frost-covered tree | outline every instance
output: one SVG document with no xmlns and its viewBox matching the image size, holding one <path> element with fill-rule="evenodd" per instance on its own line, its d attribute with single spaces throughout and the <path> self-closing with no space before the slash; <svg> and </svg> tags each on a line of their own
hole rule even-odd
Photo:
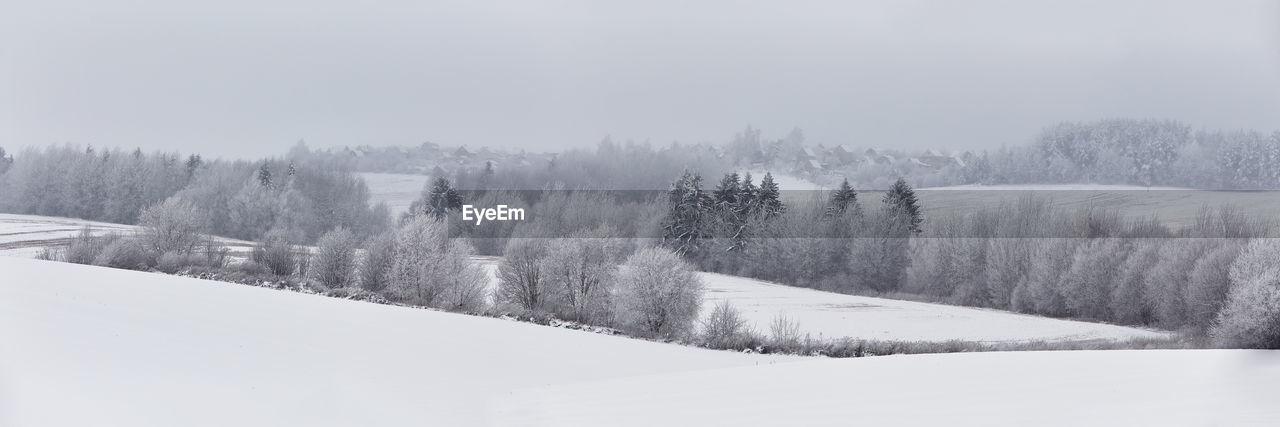
<svg viewBox="0 0 1280 427">
<path fill-rule="evenodd" d="M 298 261 L 294 252 L 294 246 L 288 234 L 281 230 L 273 230 L 266 233 L 251 251 L 250 260 L 254 263 L 263 267 L 273 274 L 279 276 L 292 276 L 298 268 Z"/>
<path fill-rule="evenodd" d="M 499 282 L 495 294 L 498 302 L 507 302 L 528 310 L 540 310 L 544 308 L 546 297 L 549 292 L 548 271 L 544 268 L 549 245 L 543 239 L 531 238 L 517 238 L 509 241 L 503 255 L 503 261 L 499 264 L 497 273 Z"/>
<path fill-rule="evenodd" d="M 390 276 L 395 257 L 395 232 L 388 231 L 373 237 L 367 241 L 359 272 L 361 288 L 375 292 L 382 291 L 390 281 Z"/>
<path fill-rule="evenodd" d="M 462 204 L 462 199 L 459 193 L 453 188 L 448 179 L 441 177 L 436 177 L 429 187 L 425 188 L 420 198 L 412 203 L 409 211 L 410 215 L 429 215 L 435 218 L 444 218 L 449 211 L 461 210 Z"/>
<path fill-rule="evenodd" d="M 885 194 L 883 198 L 883 203 L 893 215 L 896 220 L 905 221 L 908 230 L 917 233 L 921 231 L 920 225 L 923 220 L 923 213 L 913 189 L 909 186 L 903 178 L 899 178 L 890 188 Z"/>
<path fill-rule="evenodd" d="M 758 215 L 765 219 L 769 219 L 777 216 L 785 212 L 785 207 L 780 199 L 780 190 L 771 173 L 767 172 L 762 180 L 751 210 L 754 214 Z"/>
<path fill-rule="evenodd" d="M 1249 244 L 1233 264 L 1230 273 L 1231 285 L 1226 302 L 1210 332 L 1215 344 L 1225 347 L 1280 349 L 1280 265 L 1276 261 L 1280 256 L 1280 239 L 1256 239 Z"/>
<path fill-rule="evenodd" d="M 840 186 L 831 194 L 828 204 L 827 215 L 836 217 L 841 216 L 849 212 L 855 215 L 860 215 L 860 207 L 857 200 L 857 194 L 846 177 L 842 182 Z"/>
<path fill-rule="evenodd" d="M 481 304 L 485 277 L 481 268 L 470 261 L 473 250 L 465 240 L 448 238 L 445 223 L 429 215 L 419 215 L 412 218 L 396 232 L 394 260 L 392 264 L 389 283 L 384 292 L 392 299 L 412 304 L 464 311 L 472 310 Z"/>
<path fill-rule="evenodd" d="M 327 288 L 340 288 L 349 286 L 354 284 L 356 279 L 357 253 L 357 244 L 355 236 L 348 230 L 341 228 L 337 228 L 321 236 L 311 257 L 308 270 L 311 279 Z"/>
<path fill-rule="evenodd" d="M 638 251 L 627 259 L 617 276 L 619 319 L 624 327 L 642 334 L 666 337 L 682 336 L 692 331 L 702 300 L 703 284 L 690 265 L 673 252 L 660 248 L 646 248 Z"/>
<path fill-rule="evenodd" d="M 1189 324 L 1202 331 L 1206 330 L 1212 323 L 1225 302 L 1230 285 L 1230 274 L 1232 263 L 1237 259 L 1243 246 L 1239 241 L 1234 239 L 1214 242 L 1215 246 L 1196 261 L 1191 271 L 1185 291 L 1185 297 Z"/>
<path fill-rule="evenodd" d="M 170 252 L 185 255 L 195 253 L 203 242 L 208 228 L 209 221 L 207 215 L 192 204 L 181 199 L 171 198 L 161 203 L 147 208 L 141 213 L 140 223 L 143 227 L 141 241 L 146 249 L 157 256 Z"/>
<path fill-rule="evenodd" d="M 546 260 L 545 276 L 548 303 L 555 314 L 564 319 L 589 323 L 608 324 L 612 315 L 612 281 L 622 257 L 623 243 L 620 239 L 609 237 L 588 237 L 582 233 L 563 239 L 556 239 L 550 243 Z"/>
<path fill-rule="evenodd" d="M 715 305 L 707 319 L 702 322 L 701 339 L 704 346 L 716 349 L 733 349 L 740 348 L 747 344 L 754 334 L 748 322 L 737 308 L 730 302 L 726 300 Z"/>
<path fill-rule="evenodd" d="M 701 187 L 701 176 L 686 171 L 681 177 L 671 185 L 667 193 L 667 202 L 668 210 L 663 226 L 664 231 L 663 240 L 664 244 L 679 254 L 694 253 L 701 249 L 702 241 L 710 237 L 711 219 L 714 201 Z"/>
</svg>

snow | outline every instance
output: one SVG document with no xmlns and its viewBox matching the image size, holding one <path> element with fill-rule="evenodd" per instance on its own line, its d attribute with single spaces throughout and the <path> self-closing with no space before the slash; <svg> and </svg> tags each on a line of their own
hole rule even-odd
<svg viewBox="0 0 1280 427">
<path fill-rule="evenodd" d="M 997 185 L 968 184 L 951 186 L 920 188 L 920 191 L 955 190 L 974 191 L 984 191 L 988 190 L 999 191 L 1149 191 L 1192 191 L 1192 189 L 1175 187 L 1120 185 L 1096 184 L 1031 184 Z"/>
<path fill-rule="evenodd" d="M 702 314 L 707 317 L 715 303 L 727 299 L 742 311 L 758 332 L 766 333 L 774 317 L 783 314 L 800 325 L 801 332 L 824 338 L 849 337 L 867 339 L 936 341 L 959 340 L 998 342 L 1041 340 L 1045 341 L 1112 340 L 1141 337 L 1152 338 L 1168 335 L 1163 332 L 1085 322 L 1079 322 L 1016 314 L 1002 311 L 854 296 L 793 287 L 745 278 L 711 273 L 698 273 L 708 286 Z M 0 255 L 34 258 L 42 246 L 61 244 L 79 232 L 82 226 L 90 224 L 98 235 L 108 232 L 134 233 L 139 227 L 62 218 L 0 214 Z M 491 284 L 497 284 L 496 271 L 500 257 L 477 256 L 472 259 L 486 269 Z M 252 243 L 223 239 L 237 258 L 245 257 Z"/>
<path fill-rule="evenodd" d="M 804 178 L 784 173 L 780 173 L 775 171 L 755 170 L 749 171 L 752 176 L 752 181 L 758 186 L 766 173 L 770 173 L 780 190 L 786 191 L 807 190 L 820 190 L 825 188 L 817 184 Z"/>
<path fill-rule="evenodd" d="M 124 225 L 67 218 L 9 214 L 0 214 L 0 256 L 36 257 L 42 247 L 63 244 L 79 233 L 83 226 L 90 226 L 96 235 L 111 233 L 133 233 L 137 227 Z"/>
<path fill-rule="evenodd" d="M 410 206 L 419 196 L 430 177 L 425 175 L 400 174 L 388 173 L 358 173 L 357 175 L 363 178 L 370 192 L 370 204 L 386 203 L 393 217 L 398 217 L 402 214 L 408 212 Z"/>
<path fill-rule="evenodd" d="M 142 227 L 69 218 L 11 214 L 0 214 L 0 256 L 13 256 L 34 259 L 44 247 L 65 245 L 70 239 L 79 234 L 82 228 L 86 226 L 90 227 L 92 234 L 99 236 L 114 233 L 125 235 L 136 233 Z M 231 250 L 231 256 L 244 258 L 254 243 L 239 240 L 224 238 L 216 239 Z"/>
<path fill-rule="evenodd" d="M 510 390 L 617 378 L 804 360 L 799 358 L 714 351 L 488 318 L 359 302 L 242 285 L 81 265 L 0 257 L 0 405 L 0 426 L 59 425 L 143 426 L 304 425 L 488 425 L 492 402 Z"/>
<path fill-rule="evenodd" d="M 1012 313 L 1004 311 L 847 295 L 794 287 L 733 276 L 710 273 L 699 273 L 707 286 L 702 314 L 705 319 L 715 305 L 724 300 L 729 300 L 760 333 L 768 334 L 770 324 L 777 315 L 784 315 L 799 324 L 800 332 L 828 338 L 850 337 L 864 339 L 925 341 L 961 340 L 991 342 L 1122 340 L 1132 338 L 1161 338 L 1171 335 L 1166 332 L 1096 323 L 1056 319 Z"/>
<path fill-rule="evenodd" d="M 825 359 L 779 365 L 724 369 L 534 388 L 510 394 L 500 407 L 496 424 L 518 426 L 604 426 L 715 425 L 719 426 L 978 425 L 987 426 L 1114 425 L 1206 426 L 1211 425 L 1276 425 L 1280 412 L 1275 402 L 1280 395 L 1274 385 L 1280 381 L 1280 352 L 1231 350 L 1138 350 L 1126 351 L 1014 352 L 893 356 L 853 359 Z"/>
</svg>

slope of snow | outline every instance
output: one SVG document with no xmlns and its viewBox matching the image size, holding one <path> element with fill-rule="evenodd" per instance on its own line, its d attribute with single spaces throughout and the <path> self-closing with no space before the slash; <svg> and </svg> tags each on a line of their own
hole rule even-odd
<svg viewBox="0 0 1280 427">
<path fill-rule="evenodd" d="M 515 426 L 631 426 L 695 425 L 740 426 L 846 426 L 949 425 L 1001 426 L 1086 425 L 1179 426 L 1242 425 L 1273 426 L 1280 422 L 1280 389 L 1280 352 L 1224 350 L 1012 352 L 895 356 L 854 359 L 822 359 L 805 362 L 646 377 L 529 389 L 510 394 L 498 413 L 497 424 Z"/>
<path fill-rule="evenodd" d="M 700 273 L 706 285 L 706 294 L 702 314 L 705 318 L 719 301 L 728 300 L 762 333 L 767 334 L 775 316 L 784 315 L 799 324 L 801 332 L 828 338 L 850 337 L 866 339 L 932 341 L 965 340 L 990 342 L 1111 340 L 1167 337 L 1170 333 L 1097 323 L 1063 320 L 984 309 L 847 295 L 787 286 L 739 277 L 710 273 Z"/>
<path fill-rule="evenodd" d="M 0 257 L 0 426 L 61 425 L 135 426 L 314 425 L 485 425 L 492 398 L 512 389 L 643 375 L 792 361 L 796 358 L 720 352 L 488 318 L 366 303 L 218 282 L 70 264 Z"/>
</svg>

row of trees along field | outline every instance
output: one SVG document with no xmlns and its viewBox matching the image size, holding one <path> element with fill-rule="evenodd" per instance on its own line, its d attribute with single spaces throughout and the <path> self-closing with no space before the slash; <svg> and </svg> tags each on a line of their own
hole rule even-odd
<svg viewBox="0 0 1280 427">
<path fill-rule="evenodd" d="M 196 207 L 205 223 L 205 231 L 217 235 L 253 241 L 273 232 L 298 243 L 313 243 L 322 233 L 337 227 L 347 228 L 362 240 L 390 226 L 391 218 L 384 206 L 370 206 L 368 190 L 362 180 L 348 172 L 274 159 L 251 162 L 206 161 L 198 155 L 183 157 L 175 153 L 105 150 L 70 145 L 26 150 L 14 159 L 6 160 L 0 172 L 0 211 L 16 213 L 79 218 L 135 225 L 144 209 L 170 199 L 179 199 Z"/>
</svg>

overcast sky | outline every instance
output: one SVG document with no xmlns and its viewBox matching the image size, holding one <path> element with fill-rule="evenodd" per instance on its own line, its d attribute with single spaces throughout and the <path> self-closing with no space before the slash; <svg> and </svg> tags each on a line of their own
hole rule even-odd
<svg viewBox="0 0 1280 427">
<path fill-rule="evenodd" d="M 592 145 L 608 134 L 616 140 L 723 142 L 749 123 L 778 138 L 798 125 L 813 143 L 963 149 L 1025 143 L 1043 126 L 1061 121 L 1121 117 L 1174 118 L 1205 128 L 1280 129 L 1280 1 L 1260 1 L 846 2 L 647 1 L 643 2 L 408 2 L 382 8 L 312 1 L 284 2 L 221 0 L 195 6 L 133 1 L 107 2 L 11 1 L 0 7 L 0 147 L 65 143 L 180 150 L 233 157 L 281 154 L 300 138 L 313 147 L 437 143 L 550 149 Z"/>
</svg>

